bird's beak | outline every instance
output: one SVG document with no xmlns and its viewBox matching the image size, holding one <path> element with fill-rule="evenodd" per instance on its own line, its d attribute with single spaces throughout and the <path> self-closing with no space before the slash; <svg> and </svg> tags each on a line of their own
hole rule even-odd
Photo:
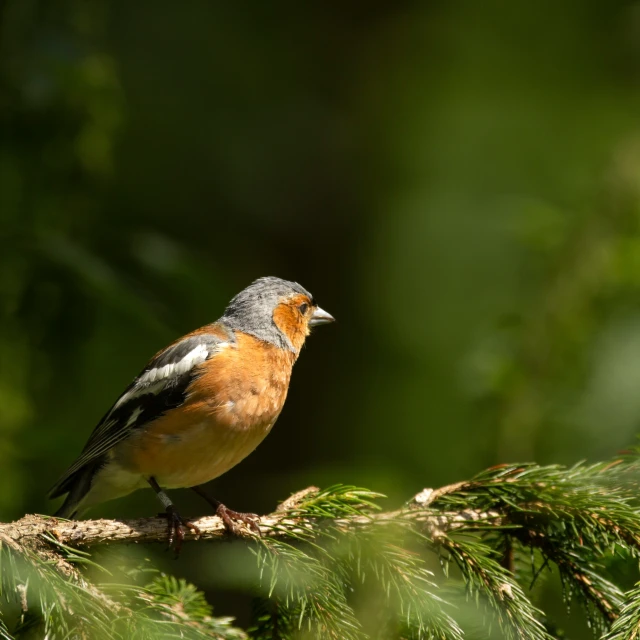
<svg viewBox="0 0 640 640">
<path fill-rule="evenodd" d="M 325 311 L 319 307 L 316 308 L 308 323 L 311 328 L 316 326 L 330 323 L 335 322 L 335 318 Z"/>
</svg>

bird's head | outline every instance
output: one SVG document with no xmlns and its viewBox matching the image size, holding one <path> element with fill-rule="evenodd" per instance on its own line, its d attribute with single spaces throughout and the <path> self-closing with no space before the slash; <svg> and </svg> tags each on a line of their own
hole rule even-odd
<svg viewBox="0 0 640 640">
<path fill-rule="evenodd" d="M 297 283 L 274 277 L 264 277 L 255 281 L 231 300 L 221 320 L 231 329 L 238 330 L 285 349 L 298 353 L 312 327 L 332 322 L 334 318 L 318 306 L 309 292 Z"/>
</svg>

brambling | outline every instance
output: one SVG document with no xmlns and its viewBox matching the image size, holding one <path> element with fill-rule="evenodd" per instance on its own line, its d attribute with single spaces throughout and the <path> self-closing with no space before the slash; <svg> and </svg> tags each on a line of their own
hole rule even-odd
<svg viewBox="0 0 640 640">
<path fill-rule="evenodd" d="M 156 354 L 121 395 L 95 428 L 79 457 L 50 491 L 49 498 L 68 495 L 55 516 L 73 518 L 95 504 L 126 495 L 140 488 L 151 486 L 164 506 L 169 528 L 169 541 L 181 543 L 185 527 L 197 530 L 194 525 L 180 516 L 164 489 L 191 488 L 210 503 L 229 531 L 237 533 L 239 521 L 257 531 L 258 515 L 235 512 L 203 493 L 201 485 L 225 473 L 252 452 L 271 430 L 285 403 L 293 366 L 312 327 L 335 321 L 332 316 L 318 307 L 310 293 L 298 284 L 273 277 L 265 277 L 257 280 L 233 298 L 219 320 L 187 334 Z"/>
</svg>

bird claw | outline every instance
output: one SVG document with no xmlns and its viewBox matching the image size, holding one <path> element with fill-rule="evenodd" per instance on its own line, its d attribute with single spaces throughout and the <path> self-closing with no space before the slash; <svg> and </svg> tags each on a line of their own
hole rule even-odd
<svg viewBox="0 0 640 640">
<path fill-rule="evenodd" d="M 227 531 L 236 536 L 241 536 L 246 535 L 238 523 L 242 524 L 257 536 L 261 536 L 261 531 L 259 527 L 260 518 L 257 514 L 237 512 L 228 508 L 221 503 L 216 510 L 216 514 L 223 522 Z"/>
<path fill-rule="evenodd" d="M 167 519 L 167 533 L 169 548 L 173 548 L 177 557 L 179 555 L 185 536 L 186 530 L 191 530 L 195 535 L 200 535 L 201 531 L 195 524 L 181 516 L 174 507 L 169 507 L 164 514 L 160 514 Z"/>
</svg>

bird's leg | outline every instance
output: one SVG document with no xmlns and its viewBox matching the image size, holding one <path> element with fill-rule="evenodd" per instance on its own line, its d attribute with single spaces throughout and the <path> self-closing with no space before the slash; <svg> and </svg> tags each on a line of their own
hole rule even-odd
<svg viewBox="0 0 640 640">
<path fill-rule="evenodd" d="M 249 513 L 242 513 L 231 510 L 219 501 L 209 496 L 201 486 L 195 486 L 190 488 L 207 501 L 215 510 L 215 514 L 221 518 L 227 530 L 233 534 L 240 536 L 242 532 L 237 523 L 241 522 L 257 535 L 262 534 L 258 525 L 260 518 L 257 514 Z"/>
<path fill-rule="evenodd" d="M 165 508 L 165 513 L 161 515 L 167 518 L 168 528 L 168 535 L 169 547 L 173 546 L 175 540 L 175 553 L 178 555 L 182 546 L 185 534 L 185 529 L 191 529 L 196 535 L 200 534 L 200 530 L 191 522 L 181 517 L 176 508 L 167 494 L 158 484 L 154 477 L 149 477 L 148 482 L 156 493 L 160 501 Z"/>
</svg>

